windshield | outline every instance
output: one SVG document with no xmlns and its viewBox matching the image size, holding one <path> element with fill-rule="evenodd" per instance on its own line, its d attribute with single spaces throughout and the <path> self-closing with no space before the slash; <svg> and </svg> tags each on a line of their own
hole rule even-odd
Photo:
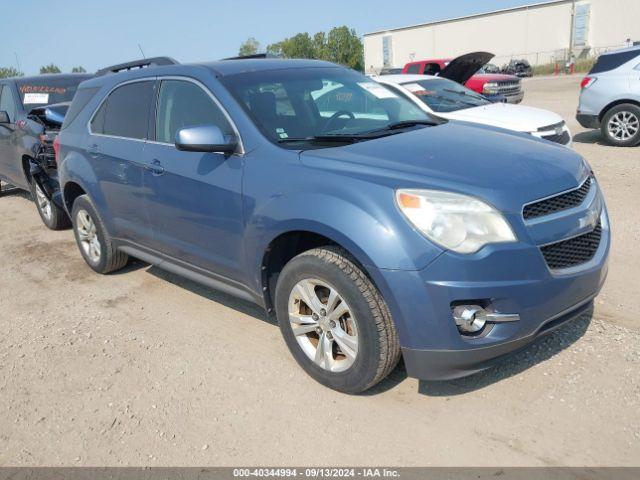
<svg viewBox="0 0 640 480">
<path fill-rule="evenodd" d="M 62 78 L 47 78 L 41 79 L 19 80 L 16 82 L 18 87 L 22 103 L 27 111 L 37 107 L 63 102 L 71 102 L 79 84 L 91 76 L 85 75 L 79 75 L 77 76 L 66 76 Z"/>
<path fill-rule="evenodd" d="M 405 128 L 421 128 L 426 125 L 415 125 L 410 122 L 424 123 L 435 122 L 433 118 L 416 106 L 390 89 L 356 72 L 338 67 L 290 69 L 245 73 L 221 78 L 223 83 L 245 109 L 268 139 L 286 148 L 298 148 L 300 142 L 314 143 L 317 148 L 317 137 L 322 137 L 326 142 L 341 137 L 345 141 L 354 141 L 356 136 L 363 136 L 357 140 L 368 140 L 377 137 L 372 132 L 380 132 L 379 136 L 397 133 Z"/>
<path fill-rule="evenodd" d="M 491 103 L 486 98 L 467 88 L 455 82 L 441 78 L 435 78 L 416 81 L 402 84 L 403 87 L 411 92 L 431 109 L 435 112 L 446 113 L 474 107 L 487 105 Z"/>
</svg>

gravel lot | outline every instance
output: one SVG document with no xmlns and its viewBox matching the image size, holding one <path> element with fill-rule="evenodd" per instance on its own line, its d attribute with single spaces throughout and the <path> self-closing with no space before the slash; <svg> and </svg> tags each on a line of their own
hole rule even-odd
<svg viewBox="0 0 640 480">
<path fill-rule="evenodd" d="M 407 379 L 401 368 L 368 396 L 344 396 L 317 385 L 294 364 L 277 329 L 257 307 L 139 263 L 116 275 L 102 277 L 91 272 L 80 257 L 70 233 L 45 230 L 26 194 L 12 193 L 0 197 L 0 465 L 314 465 L 564 465 L 638 465 L 640 457 L 640 322 L 634 302 L 638 296 L 640 221 L 639 215 L 640 149 L 617 149 L 600 145 L 598 133 L 582 132 L 575 122 L 579 77 L 526 80 L 526 103 L 560 112 L 569 122 L 576 137 L 575 148 L 589 159 L 606 193 L 615 232 L 609 279 L 592 315 L 562 329 L 490 371 L 459 381 L 432 383 Z"/>
</svg>

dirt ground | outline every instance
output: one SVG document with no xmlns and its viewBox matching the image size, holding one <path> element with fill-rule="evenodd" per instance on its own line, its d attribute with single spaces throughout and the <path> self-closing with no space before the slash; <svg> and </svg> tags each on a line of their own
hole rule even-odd
<svg viewBox="0 0 640 480">
<path fill-rule="evenodd" d="M 45 230 L 26 194 L 10 193 L 0 200 L 0 466 L 161 465 L 297 465 L 580 466 L 636 465 L 640 464 L 640 318 L 637 313 L 640 229 L 640 149 L 617 149 L 601 145 L 597 132 L 583 132 L 575 122 L 579 77 L 525 81 L 527 104 L 555 110 L 566 118 L 576 136 L 576 150 L 588 157 L 607 196 L 614 232 L 609 279 L 592 316 L 567 326 L 492 370 L 457 382 L 429 383 L 406 378 L 401 368 L 368 395 L 355 397 L 332 392 L 311 380 L 292 360 L 275 325 L 256 307 L 139 263 L 112 276 L 98 276 L 87 268 L 76 249 L 71 233 Z"/>
</svg>

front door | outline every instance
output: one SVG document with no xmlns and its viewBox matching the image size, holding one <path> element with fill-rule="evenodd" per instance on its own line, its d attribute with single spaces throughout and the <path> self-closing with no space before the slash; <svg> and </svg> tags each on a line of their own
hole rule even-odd
<svg viewBox="0 0 640 480">
<path fill-rule="evenodd" d="M 15 131 L 17 110 L 15 100 L 10 83 L 0 84 L 0 111 L 6 112 L 9 118 L 9 123 L 0 124 L 0 177 L 5 179 L 12 183 L 24 184 L 24 176 L 21 170 L 21 163 L 18 154 Z"/>
<path fill-rule="evenodd" d="M 154 242 L 153 247 L 166 255 L 216 274 L 236 280 L 242 280 L 240 264 L 243 226 L 241 189 L 243 160 L 242 156 L 178 151 L 174 145 L 176 133 L 182 127 L 202 125 L 216 125 L 226 134 L 233 134 L 233 130 L 226 116 L 205 87 L 190 80 L 168 79 L 160 82 L 155 125 L 150 129 L 155 130 L 155 142 L 149 142 L 145 149 L 145 163 L 151 167 L 144 172 L 144 182 L 147 198 L 148 217 L 154 232 Z"/>
</svg>

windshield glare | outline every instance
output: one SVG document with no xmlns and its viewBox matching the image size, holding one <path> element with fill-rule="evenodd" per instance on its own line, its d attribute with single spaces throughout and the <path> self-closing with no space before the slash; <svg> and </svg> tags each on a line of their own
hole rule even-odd
<svg viewBox="0 0 640 480">
<path fill-rule="evenodd" d="M 17 84 L 22 103 L 27 111 L 37 107 L 64 102 L 71 102 L 79 84 L 91 76 L 76 76 L 78 77 L 54 79 L 56 78 L 42 79 L 18 80 Z"/>
<path fill-rule="evenodd" d="M 359 135 L 379 130 L 397 122 L 430 121 L 434 119 L 416 106 L 390 89 L 354 71 L 336 67 L 332 68 L 292 69 L 245 73 L 222 78 L 223 83 L 245 109 L 265 135 L 272 141 L 291 148 L 297 147 L 288 143 L 296 139 L 308 139 L 319 136 L 346 135 Z"/>
<path fill-rule="evenodd" d="M 486 98 L 467 88 L 455 82 L 445 79 L 438 78 L 436 79 L 426 79 L 402 84 L 403 87 L 411 92 L 432 110 L 441 113 L 452 112 L 464 109 L 486 105 L 491 103 Z"/>
</svg>

